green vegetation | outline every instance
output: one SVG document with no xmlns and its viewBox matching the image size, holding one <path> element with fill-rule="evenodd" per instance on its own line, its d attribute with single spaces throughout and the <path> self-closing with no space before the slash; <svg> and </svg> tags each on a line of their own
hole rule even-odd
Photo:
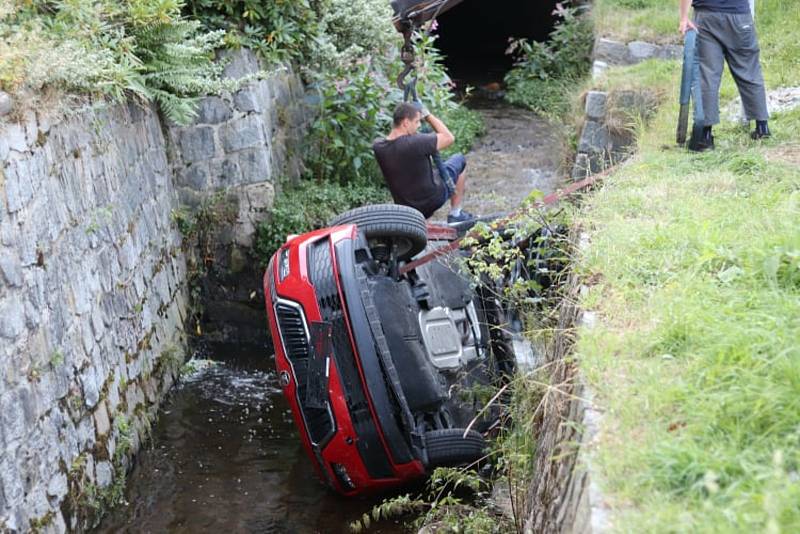
<svg viewBox="0 0 800 534">
<path fill-rule="evenodd" d="M 320 34 L 319 16 L 313 6 L 320 3 L 305 0 L 264 2 L 257 0 L 239 0 L 235 1 L 213 0 L 188 0 L 184 7 L 184 13 L 200 21 L 208 31 L 224 31 L 226 45 L 233 47 L 245 46 L 258 51 L 262 56 L 280 61 L 285 60 L 299 60 L 309 55 L 315 37 Z"/>
<path fill-rule="evenodd" d="M 681 41 L 678 31 L 678 0 L 667 1 L 661 0 L 606 0 L 595 2 L 592 15 L 598 34 L 604 37 L 625 42 L 634 41 L 645 41 L 655 43 L 677 43 Z"/>
<path fill-rule="evenodd" d="M 219 80 L 220 66 L 213 63 L 213 50 L 222 43 L 223 32 L 201 32 L 199 22 L 183 19 L 180 15 L 180 2 L 176 0 L 138 0 L 126 2 L 79 0 L 56 2 L 41 0 L 29 2 L 4 0 L 0 5 L 0 89 L 21 94 L 27 99 L 43 98 L 42 91 L 88 94 L 118 100 L 131 96 L 157 102 L 167 118 L 183 125 L 194 116 L 194 104 L 197 97 L 218 91 L 226 86 Z"/>
<path fill-rule="evenodd" d="M 715 130 L 717 151 L 695 155 L 673 146 L 677 104 L 673 97 L 662 104 L 650 125 L 638 128 L 639 153 L 606 180 L 606 186 L 587 198 L 578 218 L 590 239 L 590 248 L 577 261 L 576 269 L 593 284 L 581 303 L 600 317 L 596 328 L 581 330 L 576 349 L 581 368 L 604 415 L 594 463 L 598 480 L 613 508 L 615 529 L 628 532 L 793 532 L 800 529 L 800 361 L 800 156 L 796 147 L 800 132 L 800 110 L 773 114 L 773 139 L 753 142 L 742 127 L 727 121 Z M 791 1 L 759 0 L 756 19 L 768 89 L 800 83 L 797 30 L 800 16 Z M 607 83 L 650 86 L 662 95 L 677 94 L 680 65 L 675 61 L 611 70 Z M 646 26 L 634 16 L 640 11 L 666 9 L 654 2 L 632 2 L 643 9 L 627 9 L 620 0 L 597 1 L 599 15 L 611 9 L 635 31 Z M 724 107 L 737 92 L 726 74 L 722 94 Z M 673 26 L 677 24 L 677 7 L 670 6 Z"/>
<path fill-rule="evenodd" d="M 369 184 L 353 184 L 341 185 L 329 182 L 318 182 L 305 180 L 292 187 L 288 184 L 276 199 L 269 219 L 258 226 L 254 251 L 261 264 L 265 266 L 274 252 L 285 242 L 287 235 L 301 233 L 325 226 L 338 213 L 367 204 L 386 202 L 390 201 L 387 190 L 383 187 Z"/>
<path fill-rule="evenodd" d="M 365 513 L 360 520 L 351 523 L 350 531 L 356 533 L 364 532 L 375 522 L 393 519 L 411 514 L 418 515 L 413 525 L 416 530 L 425 525 L 431 525 L 436 532 L 472 532 L 488 534 L 507 532 L 510 526 L 505 518 L 477 504 L 479 502 L 485 504 L 488 494 L 486 481 L 469 468 L 460 469 L 438 467 L 431 475 L 424 491 L 413 497 L 409 494 L 387 499 L 373 508 L 370 514 Z"/>
<path fill-rule="evenodd" d="M 506 99 L 513 104 L 521 105 L 547 115 L 559 118 L 567 114 L 572 106 L 571 96 L 574 87 L 578 86 L 588 73 L 593 43 L 593 33 L 591 21 L 587 16 L 578 14 L 578 10 L 574 8 L 559 8 L 558 13 L 559 19 L 546 42 L 520 40 L 512 42 L 510 49 L 517 57 L 515 67 L 504 77 L 508 88 Z"/>
</svg>

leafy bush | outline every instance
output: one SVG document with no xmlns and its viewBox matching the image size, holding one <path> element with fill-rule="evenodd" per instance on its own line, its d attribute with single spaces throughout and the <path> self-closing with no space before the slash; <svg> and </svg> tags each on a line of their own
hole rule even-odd
<svg viewBox="0 0 800 534">
<path fill-rule="evenodd" d="M 355 64 L 317 75 L 315 84 L 319 91 L 320 101 L 317 118 L 308 137 L 307 167 L 311 176 L 319 180 L 333 180 L 343 184 L 353 180 L 382 182 L 382 178 L 371 149 L 372 142 L 387 133 L 391 127 L 391 114 L 404 97 L 393 82 L 399 70 L 399 64 L 388 65 L 370 55 Z M 456 137 L 456 142 L 446 153 L 469 150 L 475 138 L 483 133 L 484 126 L 479 114 L 462 106 L 454 100 L 451 90 L 452 83 L 444 67 L 441 54 L 434 47 L 434 37 L 418 34 L 415 40 L 416 54 L 420 60 L 418 89 L 420 98 L 446 123 Z"/>
<path fill-rule="evenodd" d="M 349 70 L 343 69 L 319 75 L 316 83 L 319 93 L 318 115 L 311 127 L 307 141 L 308 147 L 306 165 L 311 176 L 318 180 L 331 180 L 344 184 L 355 180 L 362 181 L 379 180 L 381 175 L 373 156 L 371 146 L 372 142 L 387 131 L 391 123 L 391 113 L 401 98 L 400 92 L 391 86 L 385 76 L 368 60 Z"/>
<path fill-rule="evenodd" d="M 465 152 L 469 150 L 477 137 L 485 133 L 485 127 L 479 113 L 463 106 L 454 99 L 452 91 L 454 85 L 448 74 L 444 65 L 444 57 L 435 46 L 436 35 L 424 33 L 419 33 L 414 36 L 415 54 L 419 62 L 417 73 L 419 78 L 418 87 L 418 95 L 426 104 L 448 127 L 454 135 L 456 140 L 454 144 L 444 151 L 444 156 L 456 152 Z"/>
<path fill-rule="evenodd" d="M 593 33 L 590 20 L 584 16 L 580 16 L 575 8 L 562 8 L 555 12 L 560 18 L 546 42 L 519 40 L 513 42 L 508 51 L 517 55 L 517 60 L 514 68 L 506 75 L 505 80 L 508 87 L 507 100 L 512 103 L 522 105 L 546 114 L 558 115 L 569 109 L 566 99 L 571 92 L 563 90 L 578 82 L 588 73 L 593 45 Z"/>
<path fill-rule="evenodd" d="M 317 70 L 328 69 L 344 66 L 351 66 L 370 56 L 375 61 L 387 63 L 400 41 L 399 35 L 395 30 L 391 21 L 393 14 L 390 4 L 384 0 L 328 0 L 320 14 L 321 34 L 315 43 L 311 63 L 312 67 Z"/>
<path fill-rule="evenodd" d="M 285 241 L 287 235 L 301 233 L 326 226 L 329 220 L 339 213 L 362 205 L 389 201 L 388 191 L 381 186 L 359 183 L 342 186 L 335 183 L 308 181 L 302 181 L 297 186 L 285 188 L 276 198 L 269 218 L 257 228 L 254 252 L 265 266 L 271 256 Z"/>
<path fill-rule="evenodd" d="M 33 97 L 44 89 L 51 88 L 108 97 L 119 100 L 131 94 L 145 100 L 157 100 L 167 117 L 178 123 L 187 123 L 194 116 L 194 98 L 220 90 L 223 86 L 219 79 L 219 67 L 213 63 L 213 49 L 221 44 L 224 32 L 200 32 L 198 22 L 181 19 L 179 0 L 138 0 L 122 3 L 109 1 L 74 0 L 70 2 L 32 2 L 4 8 L 0 26 L 0 87 L 9 92 L 21 92 Z"/>
<path fill-rule="evenodd" d="M 258 51 L 263 57 L 281 61 L 286 60 L 298 60 L 309 55 L 315 41 L 320 34 L 320 28 L 318 12 L 326 2 L 322 0 L 275 0 L 266 2 L 258 0 L 188 0 L 184 8 L 185 13 L 198 20 L 209 30 L 225 30 L 227 34 L 227 44 L 233 46 L 245 46 Z"/>
</svg>

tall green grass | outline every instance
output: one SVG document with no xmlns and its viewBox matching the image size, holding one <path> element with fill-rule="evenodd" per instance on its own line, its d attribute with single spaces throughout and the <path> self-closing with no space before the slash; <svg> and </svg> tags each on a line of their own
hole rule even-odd
<svg viewBox="0 0 800 534">
<path fill-rule="evenodd" d="M 580 218 L 592 241 L 589 250 L 578 260 L 577 269 L 598 282 L 583 299 L 584 307 L 596 309 L 601 319 L 597 328 L 581 331 L 576 351 L 581 367 L 605 414 L 596 455 L 596 474 L 613 509 L 613 528 L 626 532 L 800 532 L 800 170 L 797 166 L 800 131 L 800 109 L 772 116 L 773 139 L 754 143 L 738 125 L 726 123 L 715 129 L 717 151 L 694 155 L 674 146 L 675 98 L 665 101 L 651 125 L 639 131 L 639 153 L 605 182 L 604 187 L 588 198 Z M 797 85 L 800 14 L 794 1 L 759 0 L 756 21 L 761 40 L 764 71 L 768 86 Z M 626 85 L 646 76 L 664 92 L 677 91 L 677 70 L 652 76 L 656 68 L 643 66 L 622 71 Z M 724 101 L 735 96 L 735 89 L 728 77 L 723 94 Z M 605 8 L 620 1 L 597 2 Z"/>
</svg>

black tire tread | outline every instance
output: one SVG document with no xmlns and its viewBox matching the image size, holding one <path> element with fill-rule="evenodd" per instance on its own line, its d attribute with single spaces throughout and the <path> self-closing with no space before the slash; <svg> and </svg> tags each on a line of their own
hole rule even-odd
<svg viewBox="0 0 800 534">
<path fill-rule="evenodd" d="M 392 204 L 378 204 L 360 207 L 350 210 L 335 217 L 330 222 L 330 226 L 334 226 L 346 224 L 356 224 L 368 239 L 374 237 L 402 237 L 410 240 L 413 246 L 401 259 L 408 259 L 424 249 L 427 243 L 427 224 L 423 215 L 417 210 L 407 206 Z"/>
<path fill-rule="evenodd" d="M 428 467 L 452 467 L 473 462 L 481 458 L 485 453 L 487 443 L 481 434 L 471 429 L 464 438 L 464 429 L 454 428 L 429 431 L 424 435 L 428 460 Z"/>
</svg>

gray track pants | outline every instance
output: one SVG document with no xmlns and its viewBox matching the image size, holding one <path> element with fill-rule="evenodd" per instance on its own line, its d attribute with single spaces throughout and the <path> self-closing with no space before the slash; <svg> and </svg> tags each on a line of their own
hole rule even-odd
<svg viewBox="0 0 800 534">
<path fill-rule="evenodd" d="M 698 28 L 697 51 L 700 62 L 700 77 L 705 123 L 709 126 L 719 123 L 719 90 L 724 61 L 726 61 L 740 93 L 747 120 L 768 120 L 768 114 L 763 76 L 759 60 L 759 47 L 751 13 L 736 14 L 699 10 L 695 12 L 694 21 Z"/>
</svg>

